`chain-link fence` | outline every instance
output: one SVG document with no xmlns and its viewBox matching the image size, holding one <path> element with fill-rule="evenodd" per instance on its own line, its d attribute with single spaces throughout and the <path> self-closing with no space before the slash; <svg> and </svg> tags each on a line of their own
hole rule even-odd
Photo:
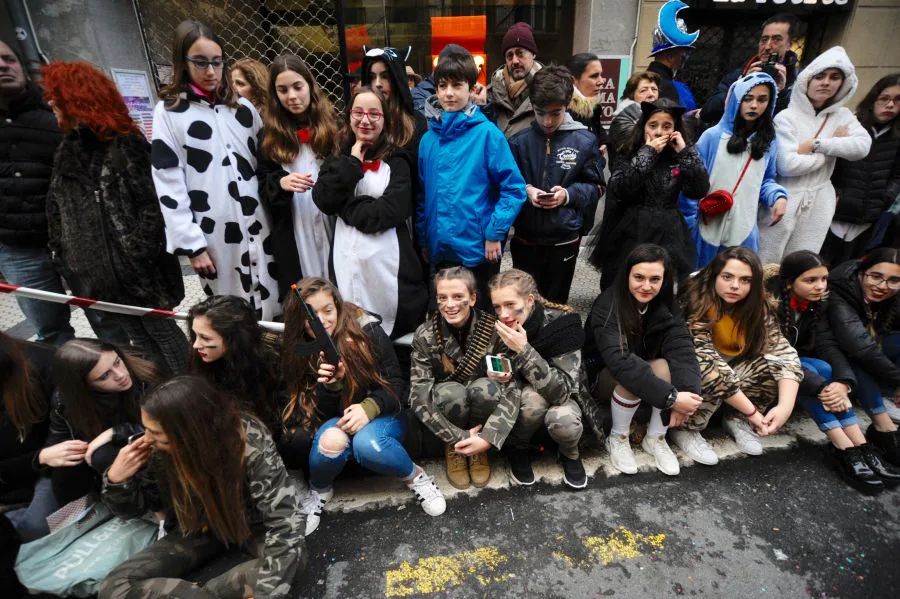
<svg viewBox="0 0 900 599">
<path fill-rule="evenodd" d="M 209 25 L 222 39 L 225 53 L 231 63 L 240 58 L 254 58 L 267 65 L 280 54 L 291 53 L 300 57 L 310 66 L 319 84 L 329 95 L 339 111 L 343 111 L 343 71 L 339 38 L 339 10 L 336 2 L 305 0 L 220 0 L 213 2 L 198 0 L 134 0 L 141 23 L 154 78 L 159 87 L 171 81 L 173 32 L 178 23 L 186 19 L 197 19 Z"/>
</svg>

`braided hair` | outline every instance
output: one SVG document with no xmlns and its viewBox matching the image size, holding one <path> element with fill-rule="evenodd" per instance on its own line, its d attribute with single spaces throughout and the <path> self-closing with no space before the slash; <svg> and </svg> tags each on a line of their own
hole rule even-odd
<svg viewBox="0 0 900 599">
<path fill-rule="evenodd" d="M 493 276 L 489 282 L 488 286 L 490 291 L 509 286 L 514 287 L 518 293 L 524 297 L 530 295 L 534 296 L 535 304 L 545 308 L 555 309 L 568 313 L 576 313 L 575 309 L 568 305 L 549 301 L 540 294 L 535 279 L 527 272 L 514 268 Z"/>
</svg>

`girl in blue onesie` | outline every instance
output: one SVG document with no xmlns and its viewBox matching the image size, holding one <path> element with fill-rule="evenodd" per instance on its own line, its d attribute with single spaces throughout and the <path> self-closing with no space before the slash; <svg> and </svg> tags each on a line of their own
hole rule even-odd
<svg viewBox="0 0 900 599">
<path fill-rule="evenodd" d="M 777 91 L 774 80 L 766 73 L 759 72 L 740 78 L 729 88 L 725 111 L 718 124 L 704 132 L 695 146 L 710 175 L 710 190 L 724 190 L 733 193 L 734 202 L 730 210 L 717 216 L 705 216 L 698 211 L 699 198 L 692 198 L 682 195 L 680 204 L 692 233 L 697 252 L 696 268 L 703 268 L 720 252 L 731 246 L 739 245 L 757 252 L 759 245 L 759 230 L 757 224 L 757 214 L 760 207 L 771 209 L 771 225 L 777 223 L 783 217 L 787 202 L 787 191 L 776 182 L 777 141 L 773 122 Z"/>
</svg>

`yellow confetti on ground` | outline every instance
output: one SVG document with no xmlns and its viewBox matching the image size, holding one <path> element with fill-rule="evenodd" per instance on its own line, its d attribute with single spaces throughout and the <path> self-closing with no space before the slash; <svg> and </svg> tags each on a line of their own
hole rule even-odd
<svg viewBox="0 0 900 599">
<path fill-rule="evenodd" d="M 402 562 L 398 568 L 386 572 L 386 597 L 405 597 L 416 594 L 426 594 L 445 591 L 462 585 L 471 577 L 481 586 L 487 586 L 507 580 L 510 576 L 496 573 L 497 568 L 507 563 L 509 558 L 494 547 L 484 547 L 478 549 L 445 556 L 435 556 L 420 559 L 413 565 L 406 561 Z"/>
<path fill-rule="evenodd" d="M 552 555 L 554 558 L 563 562 L 569 567 L 575 567 L 575 560 L 571 557 L 560 551 L 553 551 Z"/>
<path fill-rule="evenodd" d="M 589 551 L 589 560 L 594 563 L 599 562 L 605 565 L 626 559 L 632 559 L 644 556 L 645 552 L 655 553 L 664 549 L 665 534 L 647 535 L 637 533 L 620 526 L 608 536 L 592 536 L 586 537 L 582 540 L 583 544 Z"/>
</svg>

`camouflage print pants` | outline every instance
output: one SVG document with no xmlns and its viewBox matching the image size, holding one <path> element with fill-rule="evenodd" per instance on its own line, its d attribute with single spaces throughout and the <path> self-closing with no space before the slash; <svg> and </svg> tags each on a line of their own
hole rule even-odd
<svg viewBox="0 0 900 599">
<path fill-rule="evenodd" d="M 583 431 L 581 410 L 577 403 L 570 399 L 558 406 L 552 406 L 529 384 L 522 389 L 519 415 L 510 435 L 510 443 L 517 448 L 526 448 L 534 435 L 542 425 L 546 427 L 551 438 L 557 443 L 561 454 L 572 459 L 579 458 L 579 443 Z"/>
<path fill-rule="evenodd" d="M 184 578 L 211 560 L 225 552 L 225 546 L 209 534 L 183 536 L 179 531 L 173 531 L 114 569 L 101 584 L 98 595 L 99 599 L 155 599 L 170 598 L 187 599 L 244 598 L 253 596 L 259 563 L 257 559 L 247 560 L 201 586 Z M 261 555 L 264 544 L 264 533 L 260 533 L 249 541 L 246 548 L 255 555 Z"/>
<path fill-rule="evenodd" d="M 683 427 L 688 430 L 701 431 L 706 428 L 712 416 L 725 400 L 732 396 L 740 389 L 756 406 L 763 413 L 778 400 L 778 381 L 775 377 L 782 374 L 782 367 L 763 356 L 730 364 L 732 370 L 739 384 L 736 386 L 724 377 L 719 369 L 715 367 L 714 361 L 704 359 L 704 354 L 698 352 L 698 361 L 700 365 L 703 402 Z"/>
<path fill-rule="evenodd" d="M 486 378 L 479 378 L 465 386 L 459 383 L 451 382 L 438 383 L 434 387 L 433 394 L 435 407 L 456 426 L 467 430 L 478 424 L 484 424 L 497 407 L 500 399 L 501 390 L 499 384 Z"/>
</svg>

